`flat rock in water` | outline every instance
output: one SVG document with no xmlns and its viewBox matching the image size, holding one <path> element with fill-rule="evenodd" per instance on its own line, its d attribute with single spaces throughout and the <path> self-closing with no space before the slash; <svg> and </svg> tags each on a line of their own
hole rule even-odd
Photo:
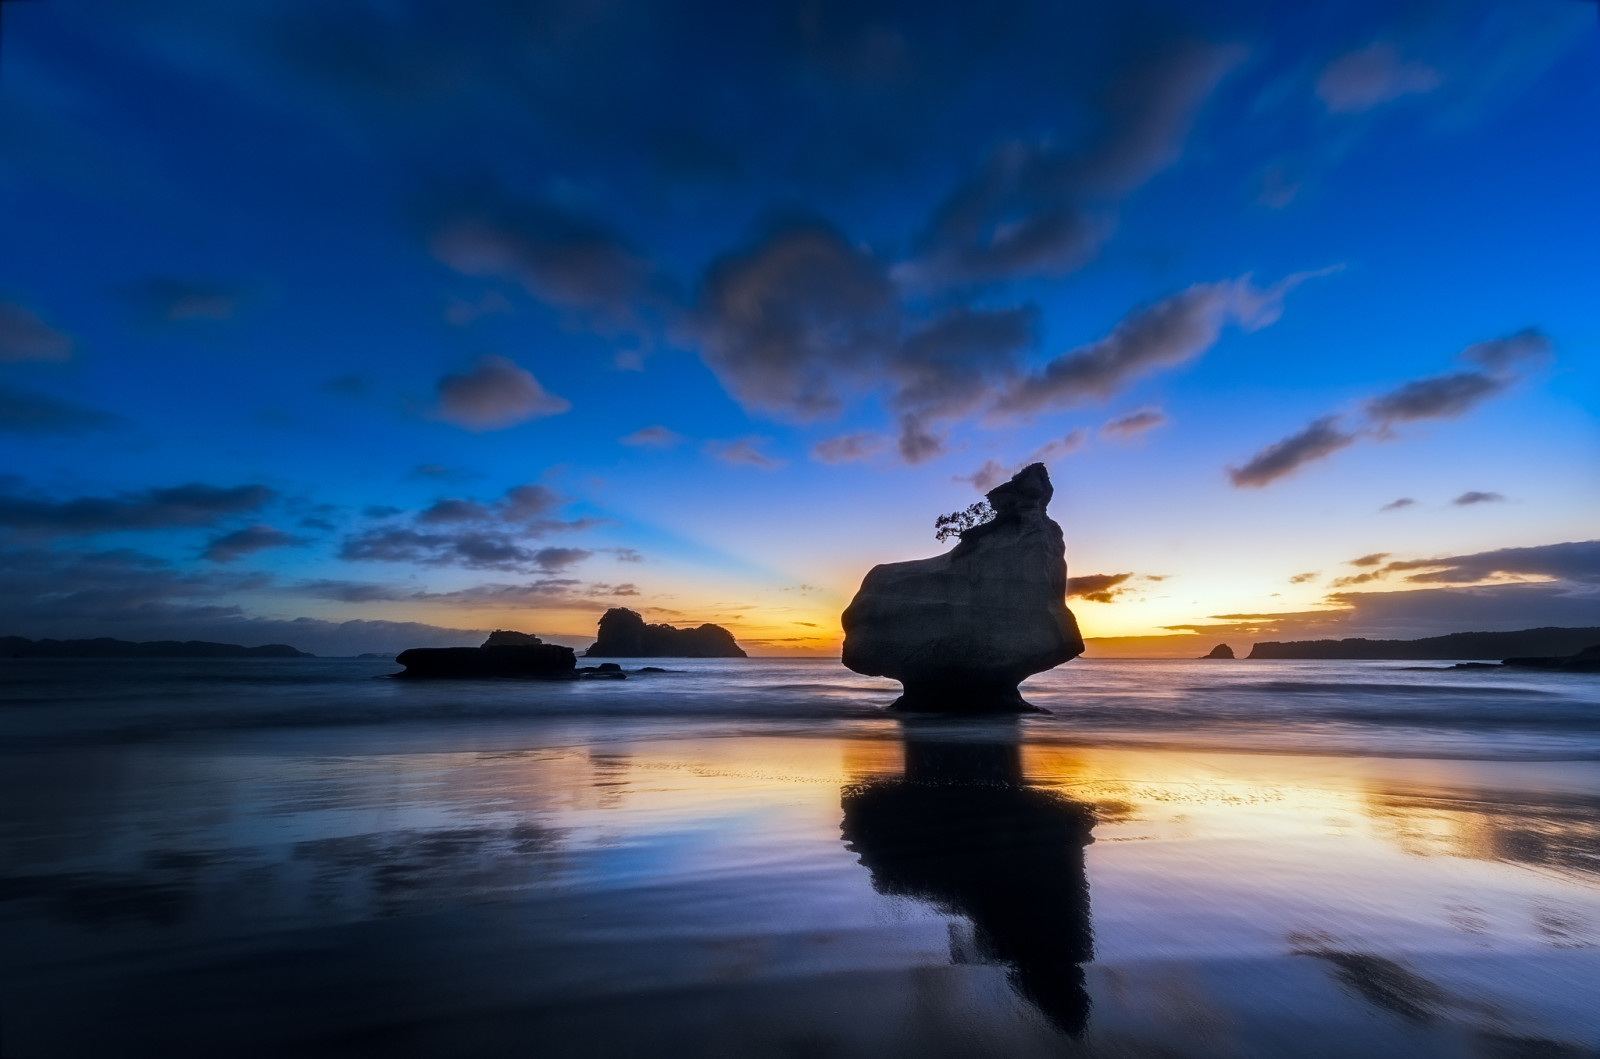
<svg viewBox="0 0 1600 1059">
<path fill-rule="evenodd" d="M 977 713 L 1031 710 L 1016 688 L 1023 679 L 1077 657 L 1085 648 L 1075 620 L 1065 604 L 1067 572 L 1062 531 L 1045 511 L 1054 492 L 1043 464 L 1033 464 L 987 494 L 996 518 L 965 531 L 954 550 L 932 558 L 876 566 L 868 572 L 856 596 L 843 615 L 843 663 L 855 672 L 898 679 L 906 691 L 895 707 L 906 710 Z"/>
<path fill-rule="evenodd" d="M 571 679 L 575 673 L 575 651 L 569 647 L 543 643 L 534 645 L 520 645 L 442 648 L 414 648 L 402 652 L 394 660 L 407 668 L 398 677 L 415 679 L 506 677 L 529 677 L 551 679 Z"/>
</svg>

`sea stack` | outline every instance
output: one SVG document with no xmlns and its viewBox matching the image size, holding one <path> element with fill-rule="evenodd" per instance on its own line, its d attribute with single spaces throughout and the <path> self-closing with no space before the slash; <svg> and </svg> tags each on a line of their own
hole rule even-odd
<svg viewBox="0 0 1600 1059">
<path fill-rule="evenodd" d="M 931 558 L 876 566 L 868 572 L 855 598 L 843 614 L 843 663 L 855 672 L 898 679 L 905 689 L 895 709 L 950 713 L 1017 712 L 1031 710 L 1018 691 L 1018 684 L 1029 676 L 1050 669 L 1081 654 L 1085 648 L 1074 617 L 1065 604 L 1067 572 L 1062 531 L 1045 511 L 1054 492 L 1044 465 L 1032 464 L 987 494 L 995 519 L 965 530 L 953 550 Z"/>
<path fill-rule="evenodd" d="M 1230 646 L 1226 644 L 1218 644 L 1207 654 L 1201 657 L 1204 659 L 1219 659 L 1232 660 L 1236 657 L 1234 652 Z"/>
</svg>

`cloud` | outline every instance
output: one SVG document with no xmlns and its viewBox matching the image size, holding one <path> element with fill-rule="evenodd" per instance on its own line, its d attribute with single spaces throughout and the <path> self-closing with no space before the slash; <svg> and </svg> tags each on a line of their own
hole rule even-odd
<svg viewBox="0 0 1600 1059">
<path fill-rule="evenodd" d="M 555 548 L 532 549 L 524 544 L 525 539 L 559 531 L 574 531 L 588 528 L 600 521 L 589 517 L 563 521 L 555 516 L 562 499 L 552 488 L 541 484 L 524 484 L 509 489 L 495 501 L 444 497 L 418 512 L 410 524 L 377 525 L 344 539 L 338 556 L 348 561 L 370 561 L 546 573 L 592 554 L 581 549 Z M 370 517 L 384 521 L 402 512 L 386 507 L 369 513 Z"/>
<path fill-rule="evenodd" d="M 1422 63 L 1402 60 L 1397 48 L 1392 42 L 1379 40 L 1363 48 L 1345 53 L 1328 64 L 1317 78 L 1315 92 L 1330 113 L 1345 114 L 1364 112 L 1406 95 L 1429 93 L 1441 85 L 1442 79 L 1438 71 Z"/>
<path fill-rule="evenodd" d="M 861 431 L 825 439 L 815 444 L 811 451 L 812 458 L 823 463 L 833 465 L 855 462 L 865 462 L 883 450 L 887 443 L 883 435 L 873 432 Z"/>
<path fill-rule="evenodd" d="M 1493 377 L 1480 372 L 1460 372 L 1416 380 L 1405 384 L 1393 391 L 1367 401 L 1364 407 L 1367 415 L 1380 426 L 1388 426 L 1396 422 L 1436 418 L 1447 418 L 1461 415 L 1482 401 L 1506 388 L 1511 380 Z"/>
<path fill-rule="evenodd" d="M 624 547 L 616 547 L 609 550 L 613 553 L 618 562 L 640 563 L 644 561 L 642 554 L 635 549 Z"/>
<path fill-rule="evenodd" d="M 181 323 L 197 320 L 223 321 L 232 317 L 241 302 L 241 293 L 234 288 L 214 283 L 163 277 L 153 277 L 131 287 L 126 292 L 128 299 L 141 316 L 154 323 Z"/>
<path fill-rule="evenodd" d="M 749 466 L 767 470 L 772 470 L 782 466 L 782 461 L 775 460 L 760 452 L 757 446 L 757 439 L 738 439 L 730 441 L 711 440 L 705 443 L 704 451 L 721 462 L 736 466 Z"/>
<path fill-rule="evenodd" d="M 671 448 L 681 443 L 685 439 L 682 435 L 663 426 L 653 425 L 638 430 L 619 439 L 622 444 L 636 447 Z"/>
<path fill-rule="evenodd" d="M 591 557 L 594 553 L 585 549 L 566 547 L 545 547 L 533 553 L 533 560 L 539 570 L 546 573 L 558 573 Z"/>
<path fill-rule="evenodd" d="M 1063 437 L 1049 441 L 1018 462 L 1007 465 L 993 459 L 986 460 L 984 464 L 970 475 L 953 477 L 953 481 L 970 483 L 979 493 L 986 493 L 997 485 L 1011 478 L 1024 467 L 1034 463 L 1050 463 L 1081 448 L 1088 438 L 1088 432 L 1082 428 L 1076 428 Z"/>
<path fill-rule="evenodd" d="M 1100 574 L 1068 577 L 1066 598 L 1080 598 L 1090 602 L 1112 603 L 1118 595 L 1127 590 L 1124 585 L 1134 575 L 1130 572 L 1117 574 Z"/>
<path fill-rule="evenodd" d="M 1319 576 L 1319 572 L 1313 571 L 1311 572 L 1306 572 L 1294 575 L 1289 578 L 1289 583 L 1294 584 L 1300 584 L 1309 582 L 1314 580 Z"/>
<path fill-rule="evenodd" d="M 70 358 L 74 350 L 74 343 L 69 336 L 52 328 L 27 308 L 14 302 L 0 300 L 0 362 L 45 361 L 63 361 Z"/>
<path fill-rule="evenodd" d="M 439 210 L 428 237 L 428 249 L 442 263 L 468 276 L 514 279 L 538 300 L 574 315 L 584 326 L 605 334 L 649 334 L 655 329 L 647 317 L 671 304 L 656 268 L 608 227 L 565 206 L 549 201 L 516 202 L 494 190 L 481 190 Z"/>
<path fill-rule="evenodd" d="M 1316 419 L 1301 431 L 1263 449 L 1253 456 L 1244 466 L 1226 470 L 1234 487 L 1259 488 L 1293 473 L 1306 464 L 1318 460 L 1354 443 L 1359 435 L 1344 432 L 1337 426 L 1340 416 L 1328 415 Z"/>
<path fill-rule="evenodd" d="M 1347 561 L 1347 565 L 1359 567 L 1371 567 L 1376 566 L 1392 553 L 1372 553 Z"/>
<path fill-rule="evenodd" d="M 1107 422 L 1099 429 L 1102 436 L 1127 439 L 1136 436 L 1146 431 L 1163 425 L 1169 421 L 1161 409 L 1152 407 L 1137 410 Z"/>
<path fill-rule="evenodd" d="M 1600 585 L 1600 540 L 1500 549 L 1441 558 L 1396 561 L 1387 565 L 1386 571 L 1407 573 L 1406 580 L 1411 582 L 1460 584 L 1478 582 L 1497 576 L 1541 577 Z"/>
<path fill-rule="evenodd" d="M 1408 497 L 1402 497 L 1382 506 L 1379 510 L 1383 512 L 1398 510 L 1415 505 L 1416 501 L 1412 498 Z"/>
<path fill-rule="evenodd" d="M 850 381 L 863 381 L 894 347 L 899 333 L 899 311 L 893 287 L 879 262 L 872 255 L 848 243 L 838 231 L 813 220 L 780 224 L 749 248 L 726 255 L 708 268 L 698 302 L 695 325 L 705 360 L 730 394 L 746 408 L 804 422 L 840 412 Z"/>
<path fill-rule="evenodd" d="M 1501 494 L 1496 492 L 1468 491 L 1454 498 L 1451 503 L 1456 506 L 1466 506 L 1484 503 L 1503 502 L 1506 498 Z"/>
<path fill-rule="evenodd" d="M 231 562 L 250 554 L 270 548 L 299 545 L 305 543 L 300 539 L 263 523 L 222 535 L 210 541 L 201 553 L 201 558 L 221 563 Z"/>
<path fill-rule="evenodd" d="M 129 492 L 110 497 L 84 497 L 61 501 L 0 494 L 0 527 L 23 535 L 42 536 L 85 536 L 99 533 L 213 526 L 228 517 L 257 511 L 277 497 L 274 491 L 262 485 L 249 485 L 226 488 L 197 483 Z"/>
<path fill-rule="evenodd" d="M 1469 345 L 1459 353 L 1457 358 L 1485 369 L 1451 373 L 1414 380 L 1362 404 L 1369 425 L 1363 430 L 1348 434 L 1334 428 L 1338 415 L 1322 416 L 1301 433 L 1262 450 L 1244 468 L 1228 472 L 1235 486 L 1262 486 L 1308 463 L 1344 448 L 1364 435 L 1385 441 L 1394 439 L 1396 423 L 1458 416 L 1517 382 L 1520 372 L 1546 360 L 1552 344 L 1537 328 L 1528 328 L 1510 335 Z M 1392 510 L 1414 503 L 1405 497 L 1381 509 Z"/>
<path fill-rule="evenodd" d="M 49 396 L 23 391 L 0 384 L 0 431 L 21 434 L 62 434 L 69 435 L 110 428 L 119 422 L 116 416 Z"/>
<path fill-rule="evenodd" d="M 897 271 L 914 288 L 984 283 L 1070 272 L 1091 258 L 1113 229 L 1116 202 L 1178 159 L 1197 110 L 1223 76 L 1243 58 L 1242 49 L 1185 42 L 1124 70 L 1104 98 L 1105 126 L 1100 136 L 1082 151 L 1062 147 L 1050 141 L 1010 141 L 995 149 L 980 168 L 941 203 L 924 227 L 917 256 Z"/>
<path fill-rule="evenodd" d="M 1306 280 L 1332 270 L 1294 274 L 1263 290 L 1253 286 L 1249 276 L 1222 282 L 1197 284 L 1151 305 L 1140 307 L 1123 318 L 1106 337 L 1061 355 L 1008 385 L 993 405 L 998 413 L 1027 415 L 1092 399 L 1106 399 L 1142 376 L 1192 360 L 1212 347 L 1228 323 L 1253 331 L 1269 325 L 1281 317 L 1283 297 Z"/>
<path fill-rule="evenodd" d="M 435 417 L 475 432 L 504 429 L 531 419 L 560 414 L 571 409 L 571 402 L 547 392 L 532 374 L 505 357 L 490 354 L 480 359 L 473 369 L 464 374 L 448 374 L 438 383 L 438 400 Z"/>
<path fill-rule="evenodd" d="M 405 476 L 407 480 L 431 480 L 458 483 L 484 477 L 481 473 L 461 468 L 455 468 L 439 464 L 419 464 Z"/>
</svg>

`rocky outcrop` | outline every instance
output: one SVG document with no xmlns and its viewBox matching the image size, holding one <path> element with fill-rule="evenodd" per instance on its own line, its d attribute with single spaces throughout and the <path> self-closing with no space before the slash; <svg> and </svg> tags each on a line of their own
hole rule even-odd
<svg viewBox="0 0 1600 1059">
<path fill-rule="evenodd" d="M 1062 531 L 1046 512 L 1053 490 L 1045 466 L 1035 463 L 987 494 L 995 519 L 965 530 L 954 550 L 932 558 L 876 566 L 868 572 L 856 596 L 843 615 L 843 663 L 855 672 L 898 679 L 905 688 L 896 708 L 944 712 L 1000 712 L 1028 710 L 1016 687 L 1026 677 L 1052 668 L 1083 653 L 1084 645 L 1074 618 L 1065 604 L 1067 574 Z"/>
<path fill-rule="evenodd" d="M 575 677 L 575 651 L 569 647 L 545 643 L 527 634 L 496 631 L 481 647 L 433 648 L 413 648 L 400 653 L 394 661 L 407 668 L 397 676 L 413 679 L 504 677 L 525 677 L 549 679 L 570 679 Z"/>
<path fill-rule="evenodd" d="M 709 622 L 696 628 L 679 629 L 667 624 L 647 624 L 638 613 L 626 608 L 611 608 L 600 618 L 597 641 L 585 652 L 585 657 L 616 658 L 658 658 L 662 657 L 701 658 L 747 657 L 727 629 Z"/>
<path fill-rule="evenodd" d="M 1547 657 L 1549 656 L 1513 657 L 1504 659 L 1503 663 L 1506 667 L 1551 670 L 1569 672 L 1600 673 L 1600 644 L 1594 644 L 1573 655 Z"/>
<path fill-rule="evenodd" d="M 1230 646 L 1226 644 L 1218 644 L 1207 654 L 1201 657 L 1204 659 L 1219 659 L 1232 660 L 1236 657 L 1234 652 Z"/>
</svg>

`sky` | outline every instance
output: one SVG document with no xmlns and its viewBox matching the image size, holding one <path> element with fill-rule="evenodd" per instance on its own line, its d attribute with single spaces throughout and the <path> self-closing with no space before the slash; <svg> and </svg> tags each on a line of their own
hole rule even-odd
<svg viewBox="0 0 1600 1059">
<path fill-rule="evenodd" d="M 583 647 L 606 608 L 627 605 L 654 622 L 725 624 L 751 653 L 838 655 L 840 614 L 871 565 L 937 554 L 933 523 L 1034 460 L 1048 465 L 1067 545 L 1072 606 L 1095 654 L 1192 655 L 1220 642 L 1600 624 L 1600 10 L 1580 0 L 1359 3 L 885 3 L 825 0 L 760 4 L 368 0 L 39 0 L 0 8 L 0 635 L 283 642 L 324 655 L 472 642 L 507 627 Z"/>
</svg>

